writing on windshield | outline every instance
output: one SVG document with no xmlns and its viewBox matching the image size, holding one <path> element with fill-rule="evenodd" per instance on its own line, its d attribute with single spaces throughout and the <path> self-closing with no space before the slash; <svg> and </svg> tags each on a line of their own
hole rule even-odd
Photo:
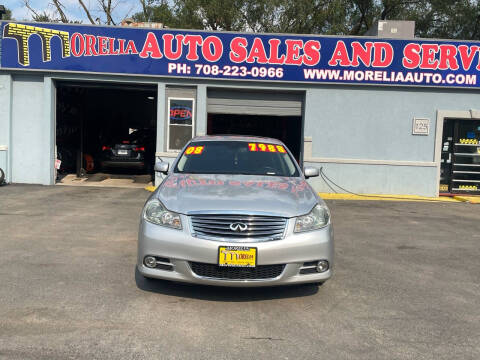
<svg viewBox="0 0 480 360">
<path fill-rule="evenodd" d="M 281 145 L 277 145 L 260 143 L 249 143 L 248 146 L 250 151 L 254 152 L 258 151 L 267 152 L 275 152 L 286 153 L 286 152 L 285 148 Z"/>
<path fill-rule="evenodd" d="M 231 174 L 254 175 L 277 176 L 290 177 L 299 176 L 298 169 L 293 160 L 283 145 L 240 141 L 197 141 L 190 144 L 185 150 L 177 164 L 174 170 L 177 173 L 208 174 Z"/>
</svg>

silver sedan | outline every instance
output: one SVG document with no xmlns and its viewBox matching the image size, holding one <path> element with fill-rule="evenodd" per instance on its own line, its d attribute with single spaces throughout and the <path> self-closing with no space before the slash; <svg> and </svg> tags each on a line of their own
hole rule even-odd
<svg viewBox="0 0 480 360">
<path fill-rule="evenodd" d="M 156 163 L 155 169 L 167 175 L 160 185 L 147 201 L 142 212 L 138 241 L 138 271 L 146 277 L 201 284 L 242 287 L 283 285 L 299 283 L 321 283 L 332 277 L 333 255 L 333 231 L 327 206 L 305 180 L 309 177 L 318 176 L 318 169 L 306 167 L 302 172 L 292 155 L 283 143 L 275 139 L 238 136 L 206 136 L 193 138 L 184 148 L 171 167 L 165 162 Z"/>
</svg>

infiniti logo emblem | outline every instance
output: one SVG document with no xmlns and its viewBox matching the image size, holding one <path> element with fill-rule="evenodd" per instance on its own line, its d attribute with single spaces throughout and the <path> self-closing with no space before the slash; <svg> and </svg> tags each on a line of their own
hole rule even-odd
<svg viewBox="0 0 480 360">
<path fill-rule="evenodd" d="M 243 223 L 239 222 L 235 222 L 237 223 L 231 223 L 230 225 L 230 229 L 235 232 L 243 232 L 247 230 L 247 225 Z"/>
</svg>

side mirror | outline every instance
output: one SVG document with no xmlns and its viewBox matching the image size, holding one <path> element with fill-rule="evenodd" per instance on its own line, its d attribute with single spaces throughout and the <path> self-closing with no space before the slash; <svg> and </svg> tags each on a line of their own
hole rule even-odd
<svg viewBox="0 0 480 360">
<path fill-rule="evenodd" d="M 318 177 L 319 175 L 319 169 L 314 167 L 305 167 L 304 170 L 304 174 L 305 178 Z"/>
<path fill-rule="evenodd" d="M 169 167 L 170 164 L 167 162 L 163 162 L 163 161 L 161 162 L 156 162 L 154 168 L 155 172 L 160 172 L 166 175 L 168 173 Z"/>
</svg>

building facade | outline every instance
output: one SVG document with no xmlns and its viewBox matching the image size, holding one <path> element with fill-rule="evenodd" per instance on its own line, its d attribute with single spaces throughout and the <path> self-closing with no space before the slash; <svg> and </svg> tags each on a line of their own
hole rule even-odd
<svg viewBox="0 0 480 360">
<path fill-rule="evenodd" d="M 56 183 L 55 166 L 59 146 L 74 145 L 67 135 L 81 134 L 82 147 L 99 145 L 103 136 L 115 127 L 154 127 L 156 135 L 155 156 L 171 162 L 189 138 L 196 135 L 234 133 L 276 137 L 284 141 L 301 164 L 321 167 L 324 174 L 345 189 L 356 193 L 436 196 L 440 193 L 475 193 L 480 183 L 480 161 L 480 111 L 478 71 L 480 64 L 478 44 L 467 42 L 409 39 L 390 39 L 293 35 L 224 33 L 154 29 L 2 22 L 0 71 L 0 168 L 5 170 L 7 182 L 52 185 Z M 333 191 L 321 176 L 310 180 L 315 189 L 321 192 Z"/>
</svg>

